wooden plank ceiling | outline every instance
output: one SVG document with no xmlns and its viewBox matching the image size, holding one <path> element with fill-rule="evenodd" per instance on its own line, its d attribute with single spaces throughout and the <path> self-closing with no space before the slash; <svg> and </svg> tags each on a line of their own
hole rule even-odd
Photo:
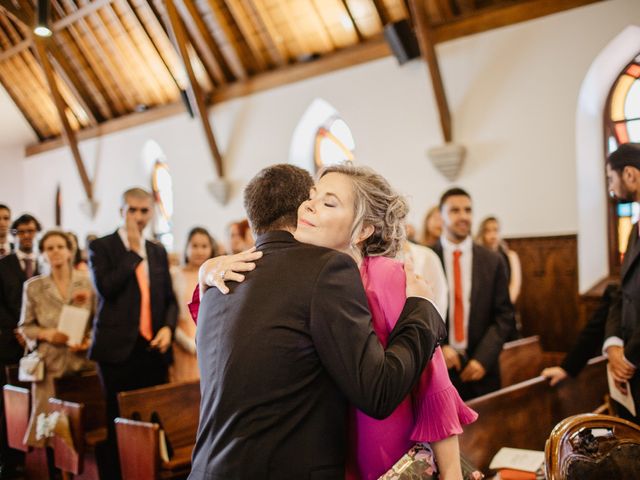
<svg viewBox="0 0 640 480">
<path fill-rule="evenodd" d="M 300 65 L 319 64 L 328 67 L 310 70 L 307 76 L 388 54 L 388 49 L 381 38 L 383 25 L 410 17 L 406 0 L 175 0 L 175 6 L 185 28 L 193 71 L 209 103 L 256 90 L 255 80 L 264 78 L 262 89 L 300 78 Z M 165 0 L 51 0 L 53 36 L 47 44 L 52 73 L 62 99 L 68 123 L 74 131 L 96 131 L 117 119 L 180 103 L 181 93 L 190 86 L 179 53 L 172 41 Z M 42 142 L 59 137 L 63 132 L 62 122 L 49 88 L 29 23 L 36 10 L 36 0 L 0 0 L 0 81 Z M 422 0 L 435 43 L 590 3 L 597 0 Z M 343 59 L 331 64 L 331 58 Z"/>
</svg>

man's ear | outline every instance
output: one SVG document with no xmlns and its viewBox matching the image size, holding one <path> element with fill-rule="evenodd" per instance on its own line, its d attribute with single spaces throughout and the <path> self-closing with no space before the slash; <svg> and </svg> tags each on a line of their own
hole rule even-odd
<svg viewBox="0 0 640 480">
<path fill-rule="evenodd" d="M 622 177 L 627 184 L 631 186 L 640 186 L 640 170 L 634 167 L 628 165 L 624 167 L 622 173 Z"/>
<path fill-rule="evenodd" d="M 375 229 L 373 225 L 367 225 L 363 226 L 359 235 L 358 236 L 357 240 L 357 244 L 359 244 L 364 241 L 368 238 L 374 233 Z"/>
</svg>

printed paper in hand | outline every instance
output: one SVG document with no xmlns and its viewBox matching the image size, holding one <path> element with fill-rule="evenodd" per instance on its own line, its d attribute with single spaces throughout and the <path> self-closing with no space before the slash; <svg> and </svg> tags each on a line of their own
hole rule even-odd
<svg viewBox="0 0 640 480">
<path fill-rule="evenodd" d="M 69 305 L 65 305 L 62 310 L 57 328 L 57 330 L 63 333 L 69 337 L 67 344 L 69 346 L 81 344 L 84 338 L 86 329 L 90 314 L 89 310 Z"/>
<path fill-rule="evenodd" d="M 629 382 L 625 382 L 627 394 L 623 394 L 616 386 L 609 365 L 607 365 L 607 375 L 609 390 L 612 399 L 623 405 L 635 418 L 636 412 L 633 396 L 632 398 Z"/>
<path fill-rule="evenodd" d="M 540 468 L 544 461 L 544 452 L 531 450 L 502 447 L 493 458 L 489 468 L 492 470 L 497 470 L 505 468 L 530 472 L 535 472 Z"/>
</svg>

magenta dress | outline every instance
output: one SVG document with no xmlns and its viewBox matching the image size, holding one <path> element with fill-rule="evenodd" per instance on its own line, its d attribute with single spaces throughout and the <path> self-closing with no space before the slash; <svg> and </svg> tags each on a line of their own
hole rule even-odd
<svg viewBox="0 0 640 480">
<path fill-rule="evenodd" d="M 353 408 L 350 420 L 350 435 L 347 472 L 347 479 L 376 479 L 387 471 L 417 442 L 434 442 L 462 432 L 462 426 L 476 420 L 478 414 L 465 405 L 450 381 L 441 348 L 437 348 L 432 359 L 428 364 L 412 394 L 406 398 L 390 416 L 383 420 L 376 420 Z M 406 299 L 405 289 L 406 281 L 402 263 L 383 257 L 365 257 L 361 267 L 361 275 L 372 315 L 373 327 L 382 345 L 386 347 L 389 335 L 401 313 Z"/>
</svg>

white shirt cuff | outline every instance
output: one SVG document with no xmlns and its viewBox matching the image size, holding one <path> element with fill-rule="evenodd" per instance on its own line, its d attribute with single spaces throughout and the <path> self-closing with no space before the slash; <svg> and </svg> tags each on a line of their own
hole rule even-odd
<svg viewBox="0 0 640 480">
<path fill-rule="evenodd" d="M 603 345 L 602 350 L 602 354 L 606 356 L 607 356 L 607 349 L 612 346 L 615 346 L 624 347 L 624 343 L 622 339 L 616 336 L 611 336 L 606 339 Z"/>
</svg>

